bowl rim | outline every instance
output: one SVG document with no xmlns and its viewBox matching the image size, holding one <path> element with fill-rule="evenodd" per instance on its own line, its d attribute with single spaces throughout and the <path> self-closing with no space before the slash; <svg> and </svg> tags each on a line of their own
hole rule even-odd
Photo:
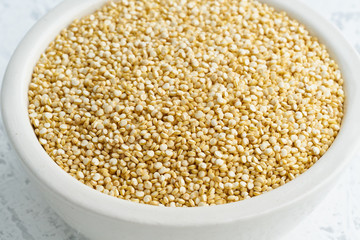
<svg viewBox="0 0 360 240">
<path fill-rule="evenodd" d="M 188 208 L 180 208 L 162 207 L 136 203 L 112 197 L 87 187 L 66 173 L 49 157 L 36 138 L 29 120 L 27 110 L 27 92 L 33 68 L 40 55 L 59 32 L 75 18 L 89 14 L 103 4 L 107 0 L 65 0 L 52 10 L 32 27 L 18 46 L 8 65 L 2 86 L 1 103 L 3 120 L 8 136 L 22 163 L 33 178 L 42 188 L 69 203 L 85 210 L 107 217 L 124 221 L 151 225 L 182 226 L 216 225 L 229 222 L 242 221 L 272 213 L 278 210 L 290 207 L 303 200 L 308 196 L 314 194 L 325 185 L 329 184 L 340 174 L 351 158 L 359 144 L 360 125 L 356 119 L 360 119 L 360 111 L 357 111 L 357 103 L 360 103 L 360 83 L 356 80 L 360 73 L 360 60 L 355 50 L 332 24 L 298 0 L 289 1 L 281 0 L 259 0 L 266 3 L 278 10 L 287 12 L 290 17 L 305 25 L 308 30 L 325 44 L 332 58 L 336 60 L 339 65 L 345 80 L 344 86 L 346 95 L 345 104 L 345 112 L 340 131 L 334 142 L 325 154 L 307 171 L 292 181 L 276 189 L 253 198 L 237 202 L 222 205 Z"/>
</svg>

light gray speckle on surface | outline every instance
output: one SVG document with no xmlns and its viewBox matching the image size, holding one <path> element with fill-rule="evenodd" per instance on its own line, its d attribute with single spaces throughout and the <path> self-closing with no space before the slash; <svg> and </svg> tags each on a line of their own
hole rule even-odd
<svg viewBox="0 0 360 240">
<path fill-rule="evenodd" d="M 65 224 L 48 206 L 39 193 L 28 180 L 15 155 L 5 135 L 1 120 L 0 121 L 0 240 L 85 240 L 85 238 Z M 326 240 L 355 240 L 360 239 L 360 156 L 360 151 L 353 160 L 351 166 L 346 170 L 338 185 L 332 190 L 321 204 L 315 211 L 283 240 L 301 240 L 307 239 Z M 11 55 L 21 39 L 36 21 L 57 4 L 61 0 L 0 0 L 0 80 L 2 78 Z M 360 53 L 360 0 L 301 0 L 335 24 L 353 45 Z"/>
</svg>

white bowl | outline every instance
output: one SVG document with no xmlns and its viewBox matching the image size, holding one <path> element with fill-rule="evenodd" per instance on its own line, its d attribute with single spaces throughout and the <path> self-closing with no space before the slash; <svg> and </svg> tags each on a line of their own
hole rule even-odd
<svg viewBox="0 0 360 240">
<path fill-rule="evenodd" d="M 2 88 L 2 113 L 8 135 L 30 177 L 39 187 L 51 206 L 70 225 L 92 239 L 112 239 L 133 240 L 137 239 L 180 240 L 205 239 L 209 240 L 224 239 L 274 239 L 286 233 L 313 210 L 332 186 L 349 161 L 359 142 L 360 126 L 359 122 L 360 86 L 358 79 L 360 75 L 360 61 L 355 51 L 335 28 L 316 13 L 296 0 L 263 0 L 277 9 L 286 11 L 289 15 L 302 23 L 327 46 L 333 58 L 338 62 L 345 80 L 346 105 L 345 114 L 340 132 L 333 144 L 322 158 L 306 172 L 294 180 L 277 189 L 248 200 L 217 206 L 190 208 L 166 208 L 134 203 L 105 195 L 86 186 L 74 179 L 55 164 L 39 143 L 30 124 L 27 109 L 28 102 L 27 93 L 32 71 L 40 55 L 59 32 L 73 20 L 92 12 L 103 4 L 106 0 L 66 0 L 49 13 L 36 24 L 21 42 L 9 63 Z"/>
</svg>

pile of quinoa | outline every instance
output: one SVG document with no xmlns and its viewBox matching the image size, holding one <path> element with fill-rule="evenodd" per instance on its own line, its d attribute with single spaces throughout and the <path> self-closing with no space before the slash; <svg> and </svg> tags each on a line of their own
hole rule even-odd
<svg viewBox="0 0 360 240">
<path fill-rule="evenodd" d="M 109 2 L 93 14 L 74 21 L 58 35 L 41 56 L 34 69 L 28 93 L 30 120 L 41 145 L 59 167 L 84 184 L 108 195 L 136 202 L 156 205 L 193 207 L 229 203 L 253 197 L 276 188 L 294 179 L 315 164 L 333 142 L 340 128 L 344 105 L 343 79 L 336 63 L 330 57 L 325 47 L 298 22 L 264 4 L 251 0 L 123 0 L 116 2 Z"/>
</svg>

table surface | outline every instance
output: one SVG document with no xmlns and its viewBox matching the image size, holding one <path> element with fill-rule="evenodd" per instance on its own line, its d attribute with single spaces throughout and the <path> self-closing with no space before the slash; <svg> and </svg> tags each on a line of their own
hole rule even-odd
<svg viewBox="0 0 360 240">
<path fill-rule="evenodd" d="M 0 119 L 0 239 L 5 240 L 78 240 L 86 240 L 82 236 L 64 223 L 53 211 L 41 197 L 37 189 L 32 186 L 18 162 L 17 158 L 11 147 L 5 134 L 3 125 Z M 351 164 L 345 171 L 335 188 L 329 193 L 324 201 L 295 229 L 283 239 L 300 240 L 306 239 L 327 240 L 353 240 L 360 239 L 360 151 L 358 151 Z M 0 58 L 0 78 L 1 80 L 11 55 L 21 39 L 34 23 L 62 0 L 0 0 Z M 360 52 L 360 0 L 301 0 L 305 3 L 324 16 L 339 28 L 354 47 Z"/>
</svg>

